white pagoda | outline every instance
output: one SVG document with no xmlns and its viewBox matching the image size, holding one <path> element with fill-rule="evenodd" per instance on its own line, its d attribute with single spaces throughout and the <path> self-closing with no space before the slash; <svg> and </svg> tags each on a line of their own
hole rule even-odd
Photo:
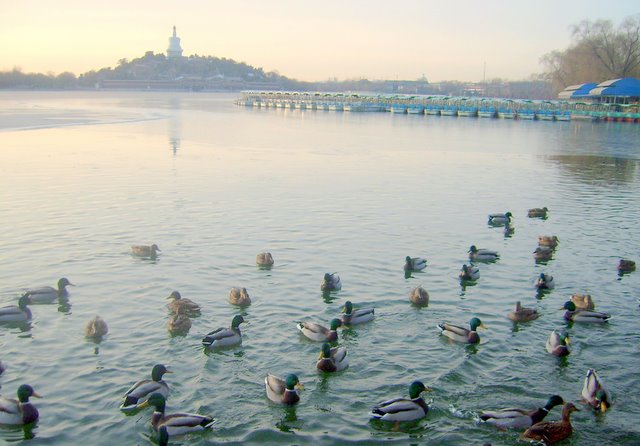
<svg viewBox="0 0 640 446">
<path fill-rule="evenodd" d="M 169 59 L 174 58 L 178 58 L 182 57 L 182 49 L 180 43 L 180 39 L 176 33 L 176 28 L 177 27 L 173 26 L 173 35 L 169 39 L 169 46 L 167 50 L 167 58 Z"/>
</svg>

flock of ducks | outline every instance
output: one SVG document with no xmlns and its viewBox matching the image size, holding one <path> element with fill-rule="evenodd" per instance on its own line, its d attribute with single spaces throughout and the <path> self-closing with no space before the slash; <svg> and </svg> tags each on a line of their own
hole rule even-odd
<svg viewBox="0 0 640 446">
<path fill-rule="evenodd" d="M 170 437 L 213 428 L 215 421 L 211 416 L 189 413 L 165 413 L 166 401 L 171 391 L 163 378 L 171 372 L 164 364 L 158 364 L 153 367 L 150 379 L 139 380 L 125 392 L 119 409 L 126 413 L 136 412 L 148 406 L 155 407 L 150 424 L 157 433 L 159 445 L 166 446 Z M 552 395 L 543 407 L 531 409 L 505 409 L 481 412 L 480 419 L 499 428 L 525 429 L 522 437 L 553 444 L 572 434 L 570 414 L 578 409 L 574 404 L 564 401 L 559 395 Z M 308 339 L 322 344 L 316 366 L 319 371 L 329 373 L 345 371 L 349 365 L 346 347 L 338 345 L 338 328 L 366 323 L 375 318 L 375 308 L 354 308 L 352 301 L 346 301 L 340 318 L 331 319 L 329 328 L 314 322 L 299 322 L 296 327 Z M 371 418 L 395 423 L 395 429 L 400 422 L 421 419 L 427 415 L 429 407 L 420 394 L 431 390 L 420 381 L 410 383 L 407 397 L 394 398 L 375 405 L 370 412 Z M 53 303 L 68 298 L 67 286 L 75 286 L 66 278 L 61 278 L 55 287 L 44 287 L 27 290 L 18 300 L 18 304 L 0 308 L 0 323 L 28 322 L 33 317 L 28 305 Z M 17 399 L 0 398 L 0 425 L 24 425 L 37 421 L 39 416 L 37 409 L 29 400 L 33 397 L 40 397 L 31 386 L 24 384 L 17 389 Z M 304 388 L 294 373 L 282 378 L 268 373 L 264 380 L 267 399 L 276 403 L 290 405 L 300 401 L 299 391 Z M 166 298 L 170 301 L 167 306 L 172 315 L 168 322 L 168 330 L 172 333 L 186 333 L 191 326 L 190 318 L 200 314 L 201 309 L 198 304 L 174 291 Z M 593 323 L 606 323 L 611 316 L 607 313 L 597 311 L 590 295 L 574 294 L 562 307 L 565 311 L 564 317 L 567 321 Z M 594 369 L 589 369 L 585 378 L 581 397 L 582 401 L 597 411 L 604 412 L 612 405 L 611 397 Z M 235 315 L 229 326 L 211 331 L 202 338 L 204 348 L 234 347 L 242 342 L 240 325 L 246 322 L 241 315 Z M 474 316 L 467 327 L 444 322 L 437 325 L 442 335 L 455 342 L 474 344 L 481 342 L 477 330 L 485 327 L 480 319 Z M 494 262 L 500 259 L 497 252 L 471 245 L 468 252 L 471 263 L 463 266 L 458 276 L 462 282 L 477 281 L 481 275 L 476 262 Z M 570 335 L 564 330 L 552 330 L 546 344 L 547 351 L 554 356 L 569 356 Z M 557 236 L 540 236 L 534 255 L 536 261 L 550 259 L 559 242 Z M 528 322 L 539 318 L 537 310 L 524 307 L 517 301 L 514 308 L 506 317 L 515 322 Z M 105 320 L 97 316 L 86 324 L 85 337 L 100 338 L 109 332 Z M 513 231 L 512 214 L 508 212 L 502 214 L 490 214 L 488 224 L 492 226 L 505 226 L 505 235 Z M 229 293 L 229 303 L 242 307 L 250 305 L 251 301 L 246 288 L 232 288 Z M 161 250 L 154 244 L 132 246 L 131 251 L 134 256 L 154 259 Z M 321 283 L 321 291 L 339 291 L 342 286 L 338 273 L 326 273 Z M 423 287 L 416 287 L 410 292 L 409 299 L 413 305 L 424 306 L 429 305 L 429 294 Z M 428 265 L 424 258 L 406 256 L 404 267 L 405 273 L 424 270 Z M 536 282 L 538 290 L 549 290 L 555 287 L 553 276 L 542 272 Z M 274 264 L 273 256 L 267 252 L 256 255 L 256 264 L 261 268 L 271 268 Z M 558 405 L 563 405 L 561 421 L 543 422 L 549 412 Z M 620 274 L 635 271 L 635 262 L 622 259 L 618 266 Z M 547 218 L 548 208 L 530 209 L 527 215 L 532 218 Z M 0 376 L 5 370 L 5 365 L 0 361 Z"/>
</svg>

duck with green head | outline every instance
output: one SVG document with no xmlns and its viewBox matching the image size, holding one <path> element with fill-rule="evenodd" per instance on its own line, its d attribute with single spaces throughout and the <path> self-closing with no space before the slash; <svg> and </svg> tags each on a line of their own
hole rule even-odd
<svg viewBox="0 0 640 446">
<path fill-rule="evenodd" d="M 39 417 L 39 413 L 35 406 L 30 403 L 29 398 L 34 397 L 41 398 L 30 385 L 23 384 L 18 388 L 17 393 L 18 399 L 0 398 L 0 425 L 22 425 L 31 423 L 37 421 Z"/>
<path fill-rule="evenodd" d="M 299 390 L 303 390 L 304 386 L 299 381 L 297 375 L 293 374 L 289 374 L 283 379 L 269 373 L 265 378 L 265 384 L 267 397 L 273 402 L 282 404 L 291 405 L 295 404 L 300 401 Z"/>
<path fill-rule="evenodd" d="M 502 226 L 506 224 L 511 222 L 512 216 L 511 212 L 507 211 L 506 213 L 497 213 L 489 214 L 488 219 L 488 225 L 493 226 Z"/>
<path fill-rule="evenodd" d="M 67 286 L 75 286 L 66 278 L 61 278 L 57 283 L 57 288 L 46 286 L 27 290 L 23 295 L 29 296 L 33 304 L 48 304 L 53 303 L 57 300 L 66 298 L 68 295 Z"/>
<path fill-rule="evenodd" d="M 576 322 L 597 323 L 603 323 L 608 321 L 611 317 L 611 315 L 607 313 L 590 310 L 577 309 L 576 305 L 571 301 L 567 301 L 561 309 L 567 310 L 564 315 L 565 320 L 570 321 Z"/>
<path fill-rule="evenodd" d="M 463 343 L 476 344 L 480 342 L 480 338 L 477 332 L 477 328 L 486 328 L 478 317 L 473 317 L 469 323 L 469 328 L 464 327 L 447 323 L 441 323 L 437 325 L 443 335 L 454 341 Z"/>
<path fill-rule="evenodd" d="M 322 346 L 320 355 L 316 365 L 317 369 L 324 372 L 338 372 L 346 369 L 348 365 L 347 351 L 345 346 L 331 348 L 330 344 L 324 343 Z"/>
<path fill-rule="evenodd" d="M 299 322 L 296 326 L 299 331 L 310 340 L 318 342 L 334 342 L 338 340 L 338 335 L 337 330 L 343 323 L 338 319 L 332 319 L 330 323 L 330 329 L 319 324 L 311 322 Z"/>
<path fill-rule="evenodd" d="M 493 262 L 499 260 L 499 255 L 496 251 L 492 251 L 487 249 L 478 249 L 475 245 L 471 245 L 471 246 L 468 252 L 469 254 L 469 258 L 471 261 L 488 262 Z"/>
<path fill-rule="evenodd" d="M 419 257 L 414 257 L 406 256 L 404 266 L 404 271 L 419 271 L 425 269 L 427 266 L 427 260 L 423 258 Z"/>
<path fill-rule="evenodd" d="M 581 395 L 584 402 L 597 411 L 604 413 L 609 409 L 612 403 L 611 397 L 609 393 L 605 388 L 597 372 L 593 369 L 589 369 L 585 378 Z"/>
<path fill-rule="evenodd" d="M 553 276 L 543 273 L 541 273 L 536 281 L 535 285 L 538 290 L 550 290 L 554 288 L 555 284 Z"/>
<path fill-rule="evenodd" d="M 233 319 L 230 327 L 222 327 L 208 333 L 202 340 L 202 344 L 206 347 L 210 347 L 214 348 L 219 347 L 226 347 L 240 344 L 242 341 L 241 332 L 239 327 L 241 323 L 246 323 L 242 315 L 236 315 Z"/>
<path fill-rule="evenodd" d="M 368 322 L 374 319 L 375 312 L 375 308 L 368 308 L 354 309 L 353 305 L 351 301 L 346 301 L 343 309 L 343 313 L 341 319 L 342 324 L 347 325 L 356 325 Z"/>
<path fill-rule="evenodd" d="M 463 281 L 473 281 L 478 280 L 480 276 L 480 272 L 478 267 L 472 265 L 468 265 L 464 264 L 459 274 L 459 278 Z"/>
<path fill-rule="evenodd" d="M 323 280 L 321 284 L 321 291 L 336 291 L 341 290 L 341 279 L 337 273 L 324 273 Z"/>
<path fill-rule="evenodd" d="M 158 393 L 162 395 L 166 398 L 169 393 L 169 385 L 162 379 L 165 373 L 173 373 L 162 364 L 156 364 L 153 368 L 151 374 L 151 379 L 141 380 L 135 383 L 132 387 L 128 389 L 124 396 L 120 409 L 125 412 L 136 410 L 142 408 L 144 404 L 151 394 Z"/>
<path fill-rule="evenodd" d="M 152 427 L 158 431 L 161 427 L 165 427 L 168 436 L 175 436 L 204 430 L 213 428 L 215 421 L 212 417 L 193 413 L 175 413 L 165 414 L 166 399 L 162 394 L 153 392 L 141 407 L 142 408 L 150 405 L 154 407 L 154 412 L 151 419 Z"/>
<path fill-rule="evenodd" d="M 409 391 L 409 398 L 396 398 L 382 402 L 373 407 L 371 413 L 372 418 L 386 421 L 390 421 L 398 423 L 402 421 L 411 421 L 420 419 L 426 416 L 429 410 L 428 406 L 420 394 L 426 391 L 432 391 L 420 381 L 415 381 L 410 384 Z"/>
<path fill-rule="evenodd" d="M 24 295 L 19 298 L 17 306 L 15 305 L 0 307 L 0 323 L 28 322 L 32 319 L 32 315 L 31 311 L 28 307 L 31 303 L 31 299 L 28 295 Z"/>
<path fill-rule="evenodd" d="M 561 357 L 569 355 L 570 351 L 568 347 L 570 343 L 570 339 L 568 333 L 564 330 L 559 332 L 553 329 L 546 343 L 546 348 L 547 352 L 553 355 Z"/>
<path fill-rule="evenodd" d="M 542 421 L 554 407 L 564 404 L 564 400 L 559 395 L 553 395 L 548 400 L 544 407 L 533 409 L 527 409 L 509 408 L 492 411 L 483 411 L 480 415 L 481 420 L 494 425 L 500 429 L 512 428 L 517 429 L 526 428 Z"/>
</svg>

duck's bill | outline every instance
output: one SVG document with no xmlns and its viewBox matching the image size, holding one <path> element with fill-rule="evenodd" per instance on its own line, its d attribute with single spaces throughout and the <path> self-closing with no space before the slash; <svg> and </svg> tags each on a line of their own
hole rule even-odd
<svg viewBox="0 0 640 446">
<path fill-rule="evenodd" d="M 304 385 L 301 383 L 297 383 L 295 386 L 295 388 L 300 390 L 304 390 Z"/>
<path fill-rule="evenodd" d="M 42 398 L 43 397 L 39 394 L 35 392 L 33 392 L 31 396 L 34 397 L 38 398 Z"/>
</svg>

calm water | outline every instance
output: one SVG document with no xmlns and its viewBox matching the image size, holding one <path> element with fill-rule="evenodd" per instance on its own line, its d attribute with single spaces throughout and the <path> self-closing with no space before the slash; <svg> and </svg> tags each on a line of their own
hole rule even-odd
<svg viewBox="0 0 640 446">
<path fill-rule="evenodd" d="M 3 396 L 13 396 L 20 383 L 30 383 L 44 398 L 34 400 L 41 414 L 29 444 L 150 444 L 149 410 L 128 417 L 118 410 L 121 395 L 137 380 L 148 376 L 153 363 L 165 362 L 175 373 L 166 377 L 172 389 L 166 410 L 211 413 L 218 421 L 214 432 L 172 440 L 172 444 L 410 444 L 517 444 L 520 431 L 500 432 L 475 420 L 480 409 L 541 406 L 552 393 L 577 402 L 587 368 L 596 368 L 616 401 L 605 417 L 584 409 L 573 416 L 575 434 L 565 445 L 640 444 L 640 335 L 638 331 L 640 271 L 618 278 L 615 265 L 621 256 L 639 261 L 640 231 L 640 125 L 620 123 L 558 123 L 239 108 L 232 104 L 237 95 L 162 93 L 5 93 L 0 93 L 0 133 L 3 157 L 0 166 L 0 305 L 14 304 L 25 288 L 54 284 L 64 275 L 72 281 L 70 307 L 35 305 L 30 327 L 0 327 L 0 358 L 9 368 L 0 378 Z M 335 376 L 321 376 L 314 368 L 320 345 L 303 339 L 294 326 L 299 319 L 328 323 L 347 301 L 377 308 L 375 322 L 342 332 L 341 343 L 349 348 L 350 368 Z M 598 309 L 615 315 L 606 326 L 571 325 L 572 354 L 562 361 L 545 353 L 545 342 L 552 329 L 565 326 L 559 307 L 575 292 L 593 294 Z M 431 387 L 432 410 L 424 420 L 402 426 L 398 432 L 368 421 L 372 404 L 407 393 L 409 383 L 417 378 Z M 247 320 L 242 347 L 205 353 L 199 344 L 203 333 L 227 324 L 238 311 L 226 302 L 231 286 L 246 286 L 254 304 L 242 312 Z M 266 373 L 296 372 L 306 387 L 299 405 L 290 410 L 267 402 L 262 381 Z M 175 289 L 205 308 L 186 337 L 171 337 L 167 331 L 166 297 Z M 438 335 L 437 322 L 466 323 L 475 314 L 487 325 L 480 346 L 453 345 Z M 471 244 L 500 251 L 501 258 L 496 264 L 482 265 L 477 285 L 462 288 L 456 277 Z M 546 266 L 533 261 L 537 235 L 557 235 L 562 243 Z M 513 211 L 516 231 L 511 239 L 485 224 L 487 213 Z M 83 338 L 83 326 L 97 313 L 109 323 L 110 334 L 98 345 Z M 513 325 L 505 316 L 517 299 L 543 314 L 535 322 Z M 155 262 L 131 257 L 129 245 L 157 243 L 163 252 Z M 344 290 L 323 297 L 319 287 L 323 272 L 340 273 Z M 428 269 L 405 279 L 402 268 L 405 255 L 428 257 Z M 532 283 L 541 271 L 554 275 L 557 288 L 538 300 Z M 430 307 L 419 309 L 408 304 L 408 292 L 420 284 L 432 295 Z M 276 263 L 271 271 L 256 269 L 254 256 L 265 249 L 273 253 Z M 526 218 L 526 209 L 545 205 L 551 210 L 547 221 Z M 0 429 L 0 439 L 21 441 L 23 430 Z M 557 407 L 548 418 L 561 417 Z"/>
</svg>

